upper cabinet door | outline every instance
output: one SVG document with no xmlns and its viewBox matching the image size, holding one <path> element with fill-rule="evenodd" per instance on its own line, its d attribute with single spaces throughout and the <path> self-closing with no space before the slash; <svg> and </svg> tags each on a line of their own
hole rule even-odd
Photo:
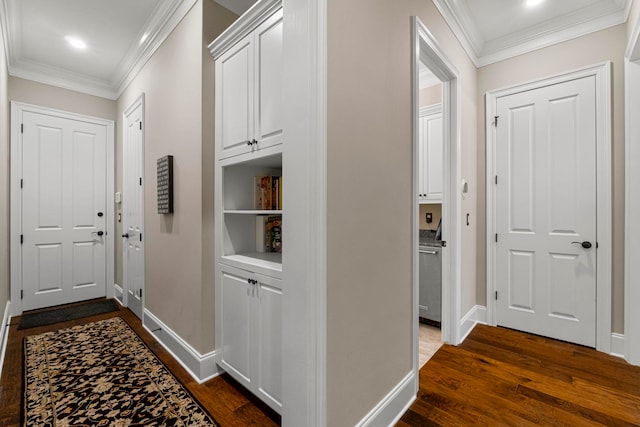
<svg viewBox="0 0 640 427">
<path fill-rule="evenodd" d="M 280 10 L 259 26 L 254 32 L 256 72 L 255 77 L 256 96 L 255 101 L 255 137 L 258 149 L 282 143 L 283 125 L 283 93 L 282 89 L 283 77 L 283 33 L 282 10 Z"/>
<path fill-rule="evenodd" d="M 442 202 L 443 193 L 443 122 L 441 113 L 434 115 L 425 117 L 425 126 L 424 130 L 426 139 L 426 145 L 424 146 L 426 161 L 426 167 L 424 174 L 426 196 L 426 200 Z"/>
<path fill-rule="evenodd" d="M 216 136 L 219 158 L 224 158 L 250 151 L 254 133 L 253 109 L 254 103 L 254 72 L 253 36 L 251 33 L 217 60 L 215 68 L 216 78 L 215 88 L 216 94 Z"/>
<path fill-rule="evenodd" d="M 283 128 L 282 121 L 283 103 L 282 84 L 283 62 L 283 37 L 282 10 L 280 9 L 261 24 L 241 41 L 216 60 L 216 124 L 217 158 L 221 159 L 252 152 L 256 153 L 263 149 L 282 143 Z"/>
</svg>

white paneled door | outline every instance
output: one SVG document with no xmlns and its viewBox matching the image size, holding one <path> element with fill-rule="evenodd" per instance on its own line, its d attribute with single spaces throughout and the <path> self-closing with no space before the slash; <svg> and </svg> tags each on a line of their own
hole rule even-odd
<svg viewBox="0 0 640 427">
<path fill-rule="evenodd" d="M 143 308 L 144 266 L 144 242 L 143 238 L 144 222 L 144 194 L 143 177 L 144 165 L 143 97 L 125 115 L 123 172 L 124 203 L 123 208 L 123 269 L 124 291 L 126 295 L 126 305 L 142 320 Z"/>
<path fill-rule="evenodd" d="M 596 341 L 596 121 L 595 77 L 591 76 L 498 98 L 496 102 L 498 120 L 495 152 L 496 170 L 496 255 L 497 323 L 503 326 L 593 347 Z"/>
<path fill-rule="evenodd" d="M 29 310 L 106 296 L 106 140 L 107 136 L 105 126 L 34 112 L 24 112 L 22 119 L 22 202 L 22 310 Z"/>
</svg>

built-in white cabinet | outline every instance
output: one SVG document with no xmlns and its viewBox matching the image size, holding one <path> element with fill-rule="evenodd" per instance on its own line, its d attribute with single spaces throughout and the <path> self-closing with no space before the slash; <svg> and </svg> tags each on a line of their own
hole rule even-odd
<svg viewBox="0 0 640 427">
<path fill-rule="evenodd" d="M 215 69 L 216 77 L 215 85 L 216 99 L 216 145 L 218 158 L 222 159 L 241 154 L 258 151 L 281 143 L 283 134 L 282 125 L 282 71 L 283 58 L 282 39 L 283 32 L 282 9 L 280 9 L 220 56 L 216 61 Z"/>
<path fill-rule="evenodd" d="M 282 205 L 283 185 L 286 173 L 282 166 L 285 145 L 282 121 L 282 77 L 283 73 L 282 40 L 282 8 L 280 0 L 261 0 L 208 46 L 215 60 L 215 135 L 216 141 L 214 186 L 216 271 L 215 302 L 216 360 L 219 366 L 278 413 L 282 411 L 282 252 L 281 235 L 286 224 L 285 210 Z"/>
<path fill-rule="evenodd" d="M 282 285 L 281 280 L 228 266 L 223 264 L 221 268 L 221 314 L 220 318 L 221 340 L 224 344 L 222 355 L 219 363 L 222 368 L 276 411 L 280 412 L 282 404 L 282 353 Z"/>
<path fill-rule="evenodd" d="M 442 114 L 440 106 L 421 109 L 419 121 L 419 183 L 418 190 L 420 203 L 441 203 L 443 192 L 443 166 L 444 162 L 443 153 L 443 125 Z"/>
</svg>

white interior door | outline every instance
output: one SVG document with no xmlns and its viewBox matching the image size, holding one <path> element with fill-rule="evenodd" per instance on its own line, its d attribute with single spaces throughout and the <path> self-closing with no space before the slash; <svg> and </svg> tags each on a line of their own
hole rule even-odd
<svg viewBox="0 0 640 427">
<path fill-rule="evenodd" d="M 107 135 L 105 126 L 40 113 L 24 112 L 22 119 L 22 169 L 23 173 L 22 186 L 22 310 L 29 310 L 106 296 L 106 158 Z"/>
<path fill-rule="evenodd" d="M 123 276 L 124 284 L 123 288 L 126 296 L 126 304 L 138 317 L 142 319 L 143 309 L 144 269 L 144 241 L 143 237 L 144 223 L 144 184 L 143 180 L 144 172 L 144 155 L 143 105 L 140 101 L 129 113 L 125 114 L 123 174 Z"/>
<path fill-rule="evenodd" d="M 497 324 L 588 346 L 595 346 L 596 332 L 596 130 L 595 77 L 591 76 L 498 98 L 496 108 L 498 119 L 495 155 L 497 179 L 496 192 L 496 258 Z"/>
</svg>

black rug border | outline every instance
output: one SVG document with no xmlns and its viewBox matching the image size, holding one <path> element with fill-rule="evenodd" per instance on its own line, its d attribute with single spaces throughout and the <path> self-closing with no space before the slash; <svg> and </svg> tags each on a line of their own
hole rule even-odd
<svg viewBox="0 0 640 427">
<path fill-rule="evenodd" d="M 116 300 L 112 298 L 108 299 L 102 299 L 91 301 L 85 303 L 72 305 L 68 305 L 32 313 L 23 314 L 20 318 L 18 325 L 17 330 L 24 330 L 53 325 L 59 323 L 81 319 L 92 316 L 114 312 L 120 310 L 120 306 Z M 100 304 L 104 304 L 106 303 L 111 305 L 111 309 L 95 313 L 85 314 L 79 317 L 70 317 L 65 319 L 47 323 L 42 323 L 31 326 L 23 326 L 23 319 L 31 317 L 51 313 L 60 310 L 68 310 L 77 307 L 83 307 Z"/>
<path fill-rule="evenodd" d="M 26 427 L 27 423 L 26 414 L 26 407 L 27 401 L 26 396 L 27 392 L 26 375 L 26 359 L 27 355 L 26 348 L 26 342 L 27 338 L 51 332 L 57 332 L 64 329 L 68 329 L 77 326 L 83 326 L 89 324 L 111 319 L 116 317 L 121 319 L 126 325 L 138 338 L 147 349 L 162 366 L 181 386 L 200 408 L 203 412 L 209 416 L 215 425 L 215 427 L 223 427 L 214 416 L 204 407 L 200 401 L 176 375 L 169 368 L 156 353 L 150 347 L 145 341 L 143 337 L 130 325 L 128 321 L 121 316 L 117 315 L 110 318 L 88 322 L 82 325 L 76 325 L 57 329 L 53 331 L 48 331 L 23 337 L 23 360 L 22 367 L 23 403 L 21 406 L 21 415 L 22 425 Z M 156 339 L 152 334 L 152 339 Z M 188 371 L 186 375 L 190 375 Z"/>
</svg>

